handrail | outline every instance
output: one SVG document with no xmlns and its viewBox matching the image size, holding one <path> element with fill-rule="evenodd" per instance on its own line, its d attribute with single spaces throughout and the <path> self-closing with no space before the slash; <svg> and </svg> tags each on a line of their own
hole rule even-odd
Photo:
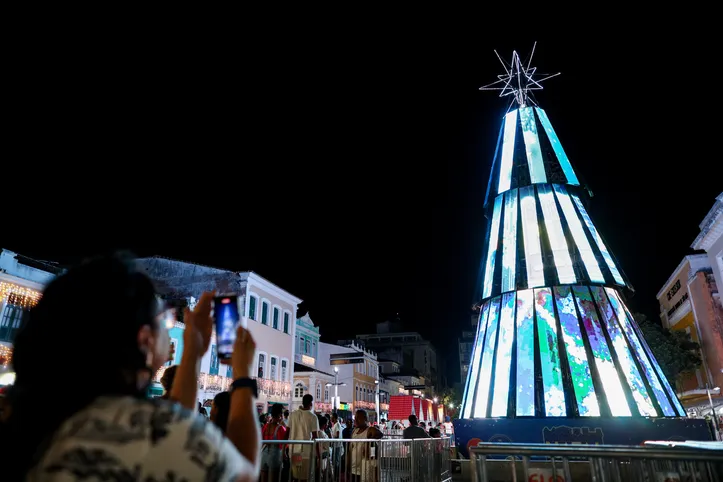
<svg viewBox="0 0 723 482">
<path fill-rule="evenodd" d="M 577 457 L 625 457 L 641 459 L 658 459 L 691 460 L 713 462 L 711 461 L 723 462 L 723 452 L 717 454 L 717 450 L 671 447 L 632 446 L 616 445 L 572 445 L 538 444 L 492 443 L 481 443 L 476 446 L 470 447 L 470 452 L 481 455 L 547 456 L 558 457 L 566 456 Z"/>
</svg>

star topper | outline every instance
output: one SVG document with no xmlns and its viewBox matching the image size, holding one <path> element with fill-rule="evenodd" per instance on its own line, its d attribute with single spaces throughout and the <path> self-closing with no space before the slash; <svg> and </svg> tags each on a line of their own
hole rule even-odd
<svg viewBox="0 0 723 482">
<path fill-rule="evenodd" d="M 502 59 L 496 50 L 494 52 L 505 70 L 505 74 L 498 75 L 498 80 L 490 84 L 480 87 L 480 90 L 496 90 L 500 91 L 499 97 L 513 95 L 516 102 L 522 107 L 526 106 L 528 102 L 536 104 L 532 95 L 531 91 L 543 89 L 541 82 L 556 76 L 560 75 L 560 73 L 550 74 L 536 74 L 537 67 L 531 67 L 531 63 L 537 42 L 535 42 L 526 64 L 522 62 L 518 53 L 513 50 L 512 60 L 509 64 Z M 535 80 L 535 76 L 540 77 Z"/>
</svg>

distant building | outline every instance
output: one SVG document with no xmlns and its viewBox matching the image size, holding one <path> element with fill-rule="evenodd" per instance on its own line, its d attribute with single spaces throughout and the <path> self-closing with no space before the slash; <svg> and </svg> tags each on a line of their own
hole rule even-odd
<svg viewBox="0 0 723 482">
<path fill-rule="evenodd" d="M 333 371 L 322 371 L 317 366 L 317 360 L 319 349 L 319 340 L 320 336 L 319 329 L 313 322 L 308 313 L 296 320 L 295 351 L 292 409 L 296 411 L 301 405 L 303 396 L 310 393 L 314 398 L 314 411 L 318 413 L 331 413 L 332 409 L 333 388 L 326 385 L 333 384 L 335 379 Z M 327 364 L 321 364 L 326 368 Z"/>
<path fill-rule="evenodd" d="M 158 291 L 165 299 L 181 307 L 194 304 L 202 292 L 214 290 L 218 293 L 234 292 L 243 296 L 243 310 L 248 319 L 248 328 L 253 336 L 257 346 L 254 358 L 254 377 L 257 381 L 259 390 L 257 409 L 259 413 L 268 412 L 273 404 L 279 403 L 290 409 L 292 396 L 291 383 L 294 376 L 295 342 L 296 326 L 294 322 L 297 306 L 302 300 L 253 272 L 234 272 L 161 257 L 137 259 L 138 264 L 153 281 Z M 200 391 L 199 397 L 204 405 L 209 405 L 215 394 L 228 388 L 231 381 L 230 367 L 220 364 L 216 354 L 214 335 L 211 342 L 211 348 L 201 361 Z M 171 338 L 176 347 L 174 363 L 178 363 L 181 356 L 184 324 L 181 318 L 171 332 Z"/>
<path fill-rule="evenodd" d="M 458 339 L 460 370 L 460 383 L 464 384 L 466 381 L 468 371 L 471 363 L 472 351 L 476 335 L 476 331 L 463 331 L 462 336 Z M 476 314 L 471 317 L 471 326 L 476 329 L 478 321 L 479 314 Z"/>
<path fill-rule="evenodd" d="M 723 287 L 723 192 L 716 199 L 716 201 L 711 209 L 699 226 L 701 231 L 691 246 L 693 249 L 705 251 L 709 259 L 710 264 L 717 286 Z M 720 295 L 716 298 L 720 301 Z"/>
<path fill-rule="evenodd" d="M 440 378 L 438 369 L 437 354 L 435 347 L 416 332 L 403 332 L 399 319 L 391 321 L 387 321 L 377 324 L 376 333 L 357 335 L 356 339 L 367 348 L 378 353 L 380 358 L 397 361 L 406 371 L 415 370 L 423 377 L 428 388 L 430 395 L 439 388 Z"/>
<path fill-rule="evenodd" d="M 316 369 L 330 374 L 334 373 L 333 367 L 338 367 L 337 382 L 346 384 L 337 388 L 340 400 L 339 409 L 352 411 L 363 408 L 367 413 L 370 421 L 376 420 L 376 394 L 379 382 L 379 366 L 377 358 L 377 354 L 367 349 L 360 344 L 352 342 L 345 346 L 335 345 L 322 342 L 319 345 L 319 354 L 316 365 Z M 358 355 L 362 362 L 355 364 L 349 364 L 331 365 L 331 356 L 340 354 Z M 329 395 L 333 397 L 333 386 Z"/>
<path fill-rule="evenodd" d="M 13 342 L 24 313 L 35 305 L 41 297 L 43 288 L 53 279 L 65 271 L 53 263 L 33 259 L 16 253 L 6 249 L 0 249 L 0 372 L 6 370 L 11 363 Z"/>
<path fill-rule="evenodd" d="M 683 330 L 690 334 L 691 339 L 701 345 L 702 366 L 694 373 L 677 380 L 678 395 L 686 408 L 692 408 L 700 403 L 704 405 L 708 404 L 708 389 L 723 387 L 723 316 L 717 284 L 707 255 L 687 255 L 678 266 L 657 295 L 661 310 L 660 315 L 665 328 L 673 330 Z M 712 394 L 718 397 L 719 389 Z"/>
</svg>

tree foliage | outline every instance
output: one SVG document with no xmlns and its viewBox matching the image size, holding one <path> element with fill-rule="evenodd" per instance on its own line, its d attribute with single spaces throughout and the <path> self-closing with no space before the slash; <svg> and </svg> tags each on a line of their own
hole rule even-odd
<svg viewBox="0 0 723 482">
<path fill-rule="evenodd" d="M 672 386 L 677 386 L 677 382 L 680 376 L 694 371 L 701 365 L 700 348 L 699 344 L 692 341 L 689 334 L 684 331 L 665 330 L 659 325 L 649 320 L 646 315 L 636 312 L 633 316 L 640 328 L 650 348 Z"/>
</svg>

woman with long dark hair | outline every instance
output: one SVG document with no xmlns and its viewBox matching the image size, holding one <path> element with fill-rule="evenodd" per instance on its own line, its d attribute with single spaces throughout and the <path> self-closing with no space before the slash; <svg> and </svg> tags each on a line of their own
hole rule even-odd
<svg viewBox="0 0 723 482">
<path fill-rule="evenodd" d="M 258 430 L 253 422 L 253 395 L 248 378 L 255 345 L 249 333 L 240 328 L 232 360 L 233 375 L 240 378 L 239 388 L 232 393 L 230 423 L 246 429 L 245 442 L 230 442 L 213 426 L 193 411 L 184 409 L 194 397 L 200 359 L 208 348 L 212 294 L 204 293 L 192 313 L 187 311 L 183 358 L 178 370 L 170 398 L 181 403 L 161 399 L 148 400 L 145 395 L 152 376 L 168 358 L 169 342 L 164 310 L 148 277 L 135 270 L 131 259 L 124 256 L 111 256 L 87 262 L 58 277 L 47 286 L 40 301 L 30 312 L 15 340 L 13 362 L 16 374 L 15 384 L 8 396 L 12 411 L 0 434 L 3 481 L 24 480 L 75 480 L 86 479 L 181 480 L 251 480 L 258 472 Z"/>
</svg>

